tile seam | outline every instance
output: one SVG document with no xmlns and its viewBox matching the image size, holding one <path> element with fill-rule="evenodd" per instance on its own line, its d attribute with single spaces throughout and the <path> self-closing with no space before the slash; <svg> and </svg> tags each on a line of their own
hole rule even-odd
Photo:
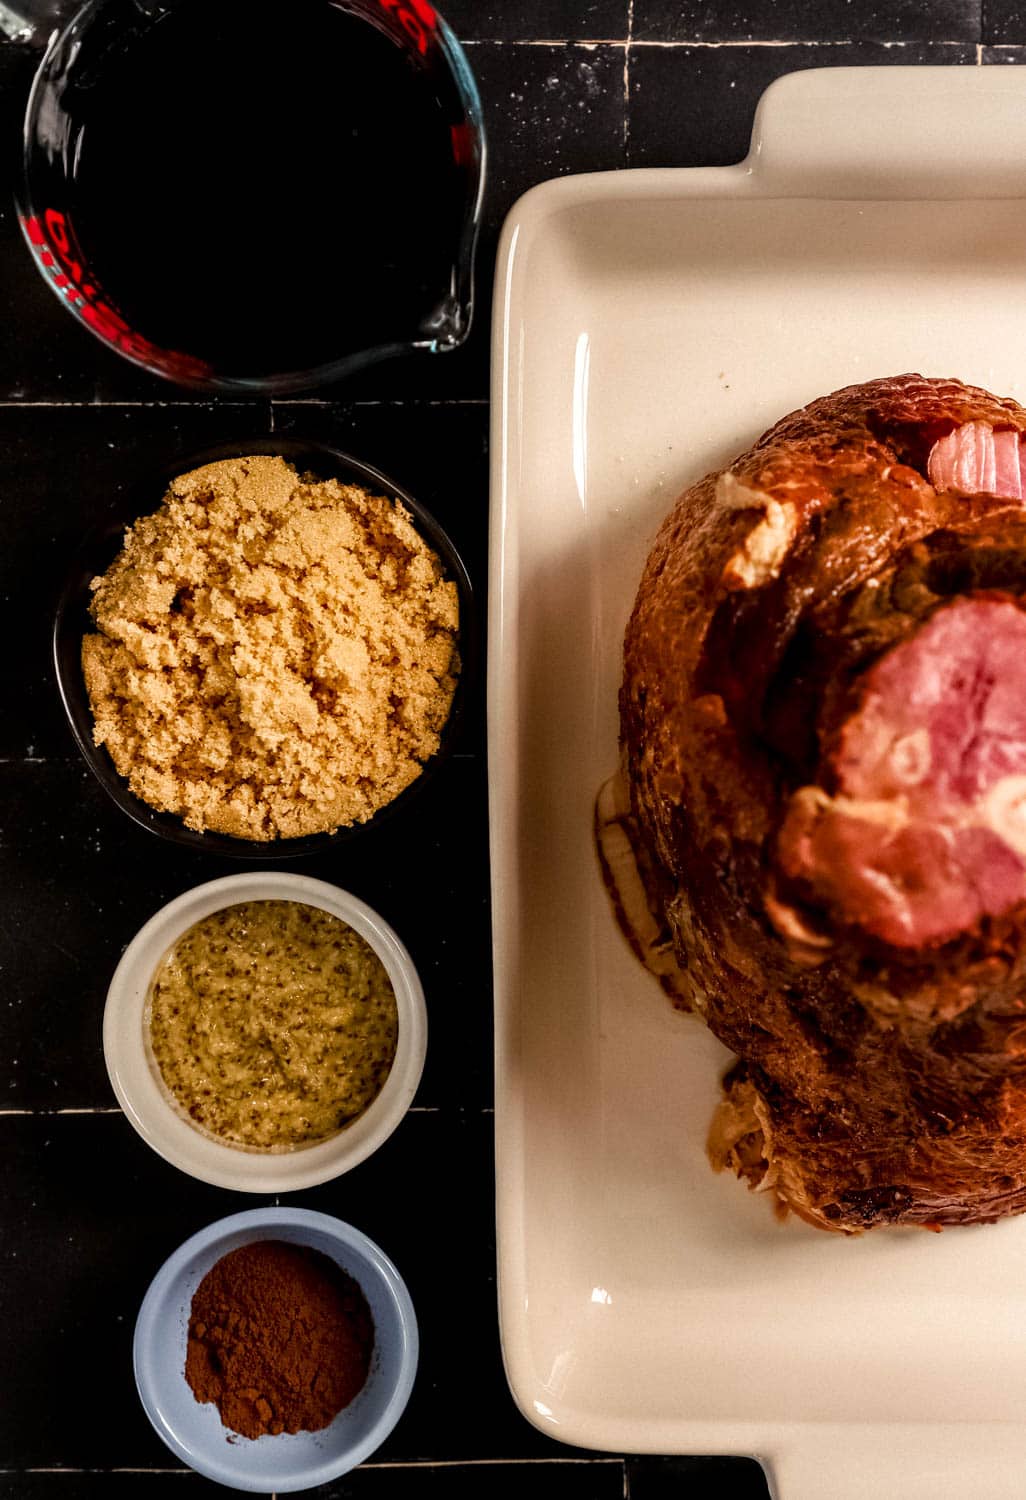
<svg viewBox="0 0 1026 1500">
<path fill-rule="evenodd" d="M 346 401 L 342 400 L 337 401 L 324 397 L 301 397 L 276 399 L 271 403 L 272 407 L 298 406 L 339 407 L 349 410 L 364 407 L 417 405 L 424 406 L 488 406 L 490 397 L 441 398 L 435 397 L 424 398 L 413 396 L 408 398 L 365 398 Z"/>
<path fill-rule="evenodd" d="M 364 1468 L 389 1469 L 398 1469 L 496 1466 L 501 1465 L 533 1465 L 556 1464 L 566 1466 L 573 1465 L 610 1466 L 624 1463 L 621 1457 L 610 1455 L 600 1455 L 595 1457 L 565 1457 L 561 1456 L 513 1458 L 506 1457 L 492 1458 L 392 1461 L 364 1464 Z"/>
<path fill-rule="evenodd" d="M 630 167 L 631 162 L 630 118 L 630 66 L 633 37 L 635 0 L 627 0 L 627 12 L 626 16 L 627 34 L 624 47 L 623 82 L 623 151 L 625 167 Z"/>
<path fill-rule="evenodd" d="M 114 409 L 123 408 L 138 409 L 165 408 L 179 410 L 211 411 L 228 407 L 239 410 L 247 410 L 257 403 L 250 401 L 219 401 L 215 403 L 203 401 L 141 401 L 114 399 L 99 401 L 70 398 L 65 399 L 31 400 L 16 398 L 0 398 L 0 409 L 42 409 L 59 408 L 82 409 Z M 270 403 L 272 414 L 275 407 L 304 405 L 350 409 L 365 407 L 418 405 L 425 406 L 488 406 L 490 397 L 464 398 L 423 398 L 412 396 L 404 398 L 361 399 L 349 400 L 321 397 L 278 399 Z"/>
<path fill-rule="evenodd" d="M 98 1106 L 96 1107 L 65 1107 L 61 1108 L 31 1107 L 0 1108 L 0 1117 L 31 1117 L 50 1118 L 58 1116 L 70 1116 L 93 1115 L 99 1116 L 116 1115 L 123 1113 L 118 1106 Z"/>
<path fill-rule="evenodd" d="M 465 47 L 488 46 L 534 47 L 637 48 L 660 49 L 798 47 L 816 48 L 861 46 L 891 48 L 901 48 L 921 46 L 938 47 L 970 46 L 975 44 L 976 37 L 948 38 L 917 37 L 904 39 L 854 36 L 828 39 L 810 38 L 745 38 L 660 40 L 630 36 L 622 38 L 577 38 L 499 39 L 479 38 L 462 42 Z"/>
<path fill-rule="evenodd" d="M 628 37 L 569 38 L 565 37 L 549 37 L 547 38 L 517 38 L 513 39 L 485 38 L 463 39 L 461 45 L 466 48 L 481 46 L 543 47 L 576 47 L 593 48 L 602 46 L 619 48 L 627 45 Z"/>
<path fill-rule="evenodd" d="M 72 1476 L 91 1474 L 126 1474 L 157 1475 L 172 1474 L 188 1476 L 195 1472 L 188 1468 L 151 1468 L 122 1466 L 109 1468 L 101 1467 L 30 1466 L 22 1469 L 14 1468 L 0 1468 L 0 1475 L 33 1474 L 67 1475 Z"/>
<path fill-rule="evenodd" d="M 829 40 L 803 39 L 768 39 L 676 40 L 670 41 L 633 38 L 630 44 L 632 48 L 673 50 L 759 48 L 827 48 L 860 46 L 886 49 L 920 47 L 963 47 L 975 45 L 972 38 L 954 39 L 917 38 L 913 39 L 891 39 L 850 37 Z"/>
<path fill-rule="evenodd" d="M 115 408 L 119 407 L 189 409 L 211 411 L 225 407 L 245 409 L 255 404 L 255 400 L 188 400 L 172 401 L 124 399 L 120 398 L 104 399 L 65 398 L 53 399 L 27 399 L 15 398 L 0 398 L 0 407 L 13 409 L 66 407 L 80 409 Z"/>
<path fill-rule="evenodd" d="M 554 1456 L 542 1457 L 493 1457 L 462 1459 L 429 1459 L 365 1462 L 361 1467 L 365 1469 L 386 1470 L 406 1470 L 472 1467 L 518 1467 L 548 1465 L 564 1467 L 571 1466 L 622 1466 L 626 1472 L 626 1466 L 622 1457 L 606 1455 L 575 1457 Z M 195 1472 L 188 1468 L 154 1468 L 127 1466 L 106 1467 L 98 1466 L 77 1467 L 65 1466 L 28 1466 L 24 1468 L 6 1467 L 0 1469 L 0 1476 L 24 1474 L 77 1476 L 91 1474 L 183 1475 L 192 1476 Z"/>
<path fill-rule="evenodd" d="M 37 1107 L 22 1107 L 0 1108 L 0 1118 L 23 1118 L 27 1117 L 50 1118 L 61 1116 L 101 1116 L 120 1115 L 124 1112 L 117 1106 L 52 1107 L 41 1106 Z M 407 1112 L 411 1114 L 473 1113 L 488 1115 L 494 1114 L 494 1106 L 440 1106 L 412 1105 Z"/>
</svg>

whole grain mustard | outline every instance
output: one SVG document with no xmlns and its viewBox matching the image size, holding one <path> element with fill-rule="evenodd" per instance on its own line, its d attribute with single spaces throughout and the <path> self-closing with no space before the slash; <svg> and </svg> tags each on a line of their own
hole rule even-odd
<svg viewBox="0 0 1026 1500">
<path fill-rule="evenodd" d="M 383 1087 L 395 1055 L 399 1022 L 394 991 L 385 967 L 369 944 L 346 923 L 322 909 L 287 900 L 239 903 L 209 915 L 185 932 L 163 959 L 151 983 L 147 1019 L 152 1056 L 169 1092 L 197 1126 L 237 1146 L 266 1150 L 297 1148 L 332 1136 L 364 1112 Z"/>
</svg>

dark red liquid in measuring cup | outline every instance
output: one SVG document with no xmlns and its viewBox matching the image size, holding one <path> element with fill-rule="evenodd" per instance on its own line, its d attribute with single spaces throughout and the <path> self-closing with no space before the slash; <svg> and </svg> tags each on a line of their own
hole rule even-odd
<svg viewBox="0 0 1026 1500">
<path fill-rule="evenodd" d="M 78 87 L 69 101 L 77 142 L 66 212 L 90 279 L 141 340 L 191 357 L 227 377 L 253 378 L 317 367 L 366 348 L 429 336 L 432 317 L 447 303 L 465 210 L 466 182 L 454 149 L 454 112 L 416 50 L 347 8 L 320 0 L 292 0 L 274 8 L 246 0 L 182 0 L 163 16 L 107 52 L 91 87 Z"/>
</svg>

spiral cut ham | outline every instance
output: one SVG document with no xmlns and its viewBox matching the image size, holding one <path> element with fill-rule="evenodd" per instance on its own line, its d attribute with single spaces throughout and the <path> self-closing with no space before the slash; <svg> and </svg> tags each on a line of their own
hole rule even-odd
<svg viewBox="0 0 1026 1500">
<path fill-rule="evenodd" d="M 971 421 L 960 425 L 935 443 L 928 457 L 927 476 L 937 490 L 956 490 L 966 495 L 981 493 L 1016 499 L 1023 498 L 1023 449 L 1017 432 L 1009 429 L 995 431 L 989 422 Z"/>
<path fill-rule="evenodd" d="M 736 1056 L 709 1139 L 712 1158 L 817 1227 L 853 1233 L 889 1223 L 936 1227 L 994 1220 L 1026 1209 L 1026 511 L 1022 458 L 1026 408 L 960 382 L 908 375 L 845 388 L 785 418 L 728 468 L 687 490 L 664 523 L 647 562 L 626 635 L 621 697 L 622 784 L 599 808 L 600 843 L 621 919 L 677 1004 L 694 1008 Z"/>
</svg>

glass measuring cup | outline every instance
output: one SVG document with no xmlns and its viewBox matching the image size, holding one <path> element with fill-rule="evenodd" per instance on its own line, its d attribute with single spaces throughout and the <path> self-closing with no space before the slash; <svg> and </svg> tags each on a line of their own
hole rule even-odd
<svg viewBox="0 0 1026 1500">
<path fill-rule="evenodd" d="M 90 0 L 48 35 L 26 110 L 18 207 L 23 233 L 39 270 L 72 315 L 128 360 L 177 382 L 213 390 L 288 393 L 327 383 L 380 359 L 411 349 L 438 352 L 459 347 L 469 332 L 473 301 L 473 263 L 484 177 L 485 143 L 479 96 L 464 52 L 427 0 L 291 0 L 288 11 L 243 0 Z M 54 24 L 55 0 L 42 0 L 21 23 L 0 0 L 0 26 L 33 42 Z"/>
</svg>

